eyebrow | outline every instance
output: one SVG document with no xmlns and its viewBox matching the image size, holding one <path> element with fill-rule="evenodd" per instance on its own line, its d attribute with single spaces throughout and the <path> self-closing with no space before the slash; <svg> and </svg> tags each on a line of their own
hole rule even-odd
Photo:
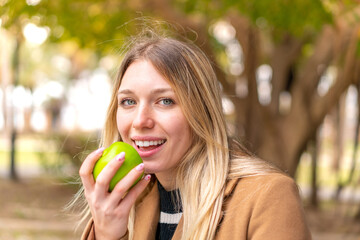
<svg viewBox="0 0 360 240">
<path fill-rule="evenodd" d="M 170 92 L 174 92 L 172 88 L 156 88 L 158 89 L 154 89 L 149 92 L 152 94 L 156 94 Z M 128 89 L 125 89 L 118 91 L 118 95 L 123 94 L 132 94 L 133 92 L 132 90 Z"/>
</svg>

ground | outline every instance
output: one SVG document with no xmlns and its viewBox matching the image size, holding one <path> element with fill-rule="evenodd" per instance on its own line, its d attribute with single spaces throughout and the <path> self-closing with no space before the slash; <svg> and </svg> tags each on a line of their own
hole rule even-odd
<svg viewBox="0 0 360 240">
<path fill-rule="evenodd" d="M 1 191 L 0 200 L 0 239 L 9 240 L 68 240 L 79 239 L 81 230 L 74 233 L 75 219 L 71 218 L 62 210 L 66 204 L 70 201 L 77 190 L 76 186 L 66 183 L 66 181 L 47 177 L 30 178 L 16 182 L 0 178 L 0 187 Z M 360 240 L 360 224 L 352 222 L 348 219 L 341 216 L 335 211 L 323 211 L 306 208 L 306 214 L 309 221 L 314 240 Z"/>
<path fill-rule="evenodd" d="M 36 240 L 60 240 L 65 239 L 70 240 L 75 239 L 79 239 L 79 232 L 74 232 L 75 220 L 69 217 L 68 213 L 61 211 L 70 200 L 76 191 L 75 186 L 67 185 L 64 182 L 49 178 L 37 178 L 35 179 L 28 179 L 15 182 L 3 179 L 0 179 L 0 187 L 1 191 L 0 204 L 0 239 L 9 240 Z"/>
</svg>

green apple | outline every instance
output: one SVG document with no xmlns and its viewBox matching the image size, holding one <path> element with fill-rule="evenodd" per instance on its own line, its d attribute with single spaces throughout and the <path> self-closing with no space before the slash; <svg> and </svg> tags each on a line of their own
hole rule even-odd
<svg viewBox="0 0 360 240">
<path fill-rule="evenodd" d="M 114 157 L 122 152 L 125 152 L 125 160 L 121 166 L 117 171 L 114 176 L 110 182 L 109 187 L 109 191 L 112 191 L 117 183 L 135 167 L 143 162 L 140 156 L 136 150 L 129 144 L 122 142 L 115 142 L 103 151 L 101 158 L 96 162 L 93 172 L 94 179 L 96 180 L 97 177 L 102 170 Z M 140 180 L 142 176 L 141 176 L 135 181 L 134 185 Z"/>
</svg>

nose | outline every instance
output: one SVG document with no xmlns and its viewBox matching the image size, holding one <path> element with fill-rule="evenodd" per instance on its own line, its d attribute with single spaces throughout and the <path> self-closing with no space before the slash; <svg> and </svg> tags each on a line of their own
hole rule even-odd
<svg viewBox="0 0 360 240">
<path fill-rule="evenodd" d="M 150 129 L 154 127 L 154 123 L 155 123 L 153 116 L 152 110 L 150 106 L 144 105 L 140 105 L 137 109 L 133 122 L 133 128 L 138 129 Z"/>
</svg>

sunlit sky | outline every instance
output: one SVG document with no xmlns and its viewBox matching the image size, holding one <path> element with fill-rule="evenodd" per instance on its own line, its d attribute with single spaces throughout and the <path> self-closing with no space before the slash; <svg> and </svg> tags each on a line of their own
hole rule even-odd
<svg viewBox="0 0 360 240">
<path fill-rule="evenodd" d="M 27 23 L 23 29 L 23 33 L 26 40 L 28 42 L 35 45 L 40 45 L 44 43 L 48 37 L 49 33 L 49 29 L 43 27 L 39 27 L 32 23 Z"/>
</svg>

